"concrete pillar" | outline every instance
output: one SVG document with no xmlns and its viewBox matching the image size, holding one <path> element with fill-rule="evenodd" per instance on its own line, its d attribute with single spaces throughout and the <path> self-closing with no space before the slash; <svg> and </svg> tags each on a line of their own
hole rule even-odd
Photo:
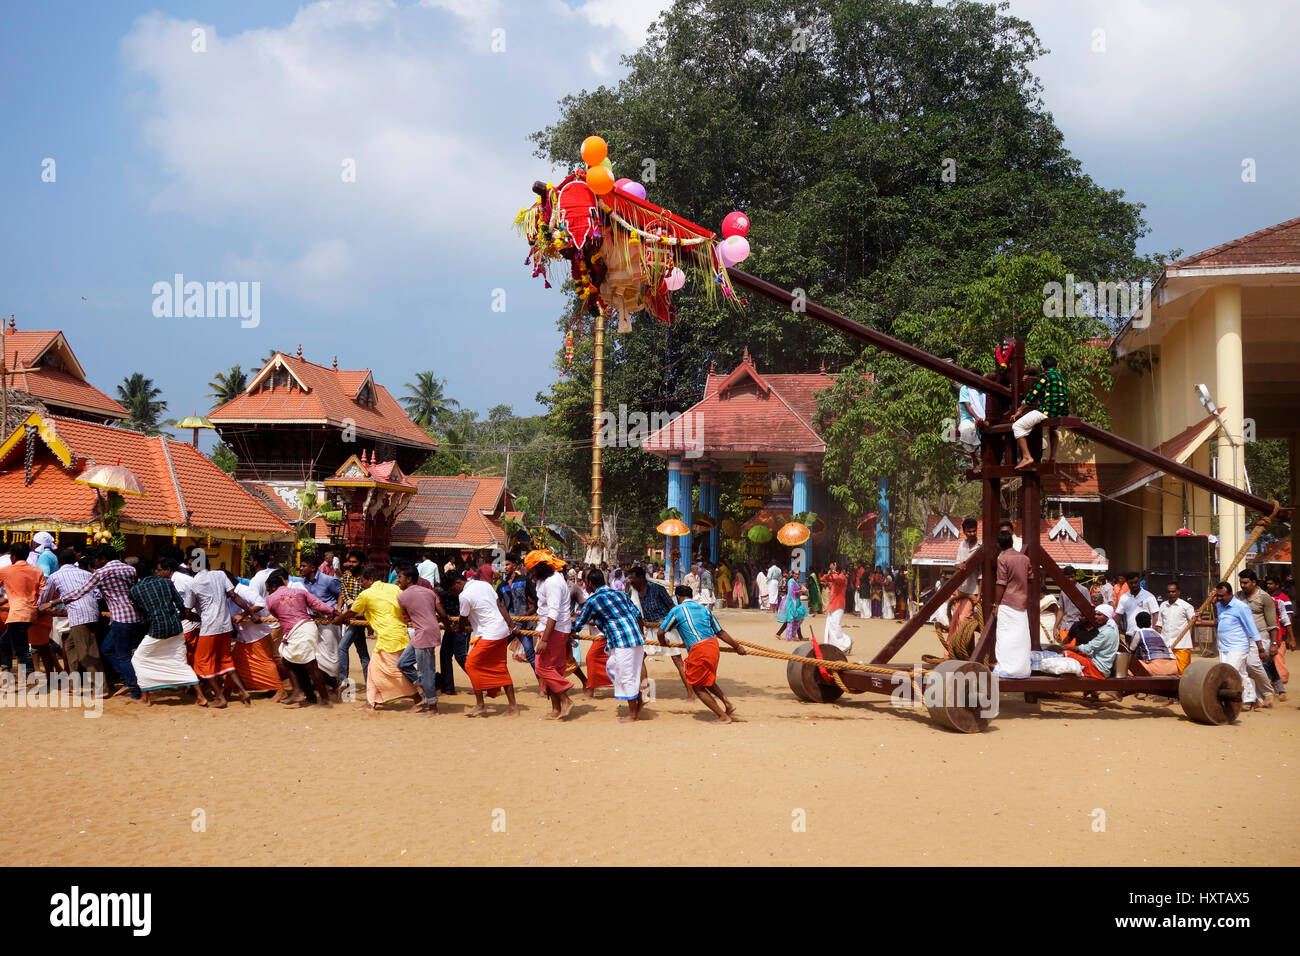
<svg viewBox="0 0 1300 956">
<path fill-rule="evenodd" d="M 1239 286 L 1217 286 L 1213 291 L 1213 307 L 1215 340 L 1216 380 L 1213 390 L 1214 401 L 1223 408 L 1222 419 L 1231 436 L 1222 436 L 1218 444 L 1218 473 L 1220 480 L 1244 490 L 1244 449 L 1239 444 L 1242 435 L 1244 412 L 1244 400 L 1241 290 Z M 1245 514 L 1242 505 L 1221 499 L 1219 509 L 1219 538 L 1220 576 L 1245 540 Z"/>
<path fill-rule="evenodd" d="M 682 519 L 688 528 L 692 526 L 693 514 L 692 491 L 693 469 L 691 465 L 683 463 L 680 470 L 680 503 L 679 507 L 683 515 Z M 680 564 L 677 569 L 678 579 L 689 571 L 692 561 L 692 552 L 693 534 L 689 534 L 679 539 L 682 555 Z"/>
<path fill-rule="evenodd" d="M 878 519 L 875 545 L 876 553 L 874 564 L 879 565 L 884 569 L 890 565 L 890 539 L 892 524 L 889 501 L 889 480 L 881 478 L 879 484 L 877 511 L 879 515 Z"/>
<path fill-rule="evenodd" d="M 1194 485 L 1190 487 L 1190 510 L 1189 527 L 1198 534 L 1211 534 L 1211 522 L 1213 515 L 1212 494 L 1206 489 Z M 1192 453 L 1190 465 L 1202 474 L 1211 475 L 1210 443 L 1206 441 Z"/>
<path fill-rule="evenodd" d="M 667 507 L 681 510 L 680 499 L 680 470 L 681 460 L 680 456 L 670 456 L 668 462 L 668 494 Z M 671 583 L 674 579 L 674 562 L 672 556 L 672 550 L 681 539 L 671 536 L 665 536 L 665 580 Z"/>
<path fill-rule="evenodd" d="M 1158 483 L 1162 490 L 1161 499 L 1161 535 L 1174 535 L 1182 526 L 1184 496 L 1189 494 L 1190 485 L 1184 481 L 1165 475 L 1159 479 Z"/>
<path fill-rule="evenodd" d="M 1137 552 L 1125 568 L 1120 569 L 1122 573 L 1131 570 L 1143 571 L 1146 567 L 1148 548 L 1148 537 L 1159 536 L 1162 532 L 1162 508 L 1161 479 L 1157 479 L 1142 487 L 1140 494 L 1140 501 L 1143 508 L 1141 525 L 1142 530 Z"/>
<path fill-rule="evenodd" d="M 801 456 L 796 458 L 792 476 L 792 516 L 809 510 L 809 477 L 806 459 Z M 802 562 L 796 556 L 797 549 L 792 549 L 791 560 L 791 569 L 800 571 L 800 582 L 806 581 L 807 572 L 811 564 L 811 539 L 802 546 Z"/>
</svg>

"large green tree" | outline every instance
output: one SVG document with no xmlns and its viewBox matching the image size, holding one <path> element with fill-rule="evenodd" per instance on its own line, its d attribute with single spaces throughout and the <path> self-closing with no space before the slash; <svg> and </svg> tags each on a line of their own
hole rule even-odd
<svg viewBox="0 0 1300 956">
<path fill-rule="evenodd" d="M 159 399 L 162 390 L 154 386 L 152 380 L 137 372 L 127 377 L 117 388 L 117 398 L 128 410 L 128 417 L 121 423 L 123 427 L 143 432 L 148 435 L 154 436 L 162 434 L 162 423 L 160 419 L 167 407 L 167 403 Z"/>
<path fill-rule="evenodd" d="M 1044 104 L 1031 64 L 1044 51 L 1030 24 L 992 5 L 961 0 L 944 5 L 897 0 L 678 0 L 651 29 L 644 47 L 625 59 L 626 75 L 616 87 L 577 92 L 561 101 L 557 122 L 534 135 L 538 155 L 565 171 L 575 166 L 582 138 L 595 133 L 606 138 L 616 173 L 644 181 L 651 200 L 714 230 L 734 207 L 750 213 L 753 256 L 743 267 L 877 328 L 908 338 L 923 334 L 906 319 L 954 308 L 956 291 L 981 278 L 994 257 L 1048 254 L 1056 282 L 1069 272 L 1092 281 L 1129 280 L 1152 274 L 1155 264 L 1135 254 L 1136 241 L 1146 232 L 1140 206 L 1092 181 L 1070 153 Z M 641 318 L 627 335 L 614 335 L 606 367 L 606 406 L 674 412 L 698 398 L 710 360 L 729 370 L 747 345 L 762 369 L 780 372 L 842 367 L 863 355 L 858 343 L 791 312 L 754 299 L 742 310 L 709 307 L 690 287 L 678 296 L 679 320 L 671 329 Z M 584 337 L 564 378 L 539 398 L 550 406 L 554 431 L 574 443 L 565 458 L 574 485 L 586 486 L 589 466 L 591 347 Z M 649 522 L 661 503 L 663 467 L 635 449 L 606 449 L 604 491 L 625 515 Z M 902 379 L 911 373 L 900 367 L 879 374 Z"/>
</svg>

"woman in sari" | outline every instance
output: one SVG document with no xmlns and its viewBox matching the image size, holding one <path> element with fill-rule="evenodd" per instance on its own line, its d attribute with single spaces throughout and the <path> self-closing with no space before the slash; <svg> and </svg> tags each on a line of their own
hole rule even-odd
<svg viewBox="0 0 1300 956">
<path fill-rule="evenodd" d="M 786 597 L 781 603 L 777 616 L 777 621 L 785 625 L 785 634 L 783 639 L 787 641 L 794 641 L 799 639 L 802 621 L 807 617 L 807 611 L 801 598 L 803 591 L 799 584 L 797 576 L 791 574 L 785 586 Z"/>
<path fill-rule="evenodd" d="M 821 613 L 823 609 L 820 584 L 816 573 L 810 573 L 808 577 L 808 584 L 806 589 L 808 596 L 808 612 L 810 616 Z"/>
<path fill-rule="evenodd" d="M 749 604 L 749 596 L 746 578 L 746 571 L 744 567 L 738 567 L 733 577 L 733 586 L 732 595 L 736 607 L 742 609 L 748 608 Z"/>
<path fill-rule="evenodd" d="M 878 619 L 882 617 L 883 591 L 884 578 L 880 566 L 876 566 L 870 577 L 870 592 L 871 616 Z"/>
<path fill-rule="evenodd" d="M 716 588 L 716 596 L 722 607 L 728 607 L 731 597 L 732 575 L 725 563 L 720 563 L 715 574 Z"/>
</svg>

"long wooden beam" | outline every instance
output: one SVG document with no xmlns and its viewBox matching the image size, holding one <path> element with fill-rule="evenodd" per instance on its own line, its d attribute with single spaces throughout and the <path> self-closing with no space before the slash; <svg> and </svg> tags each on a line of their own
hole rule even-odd
<svg viewBox="0 0 1300 956">
<path fill-rule="evenodd" d="M 957 590 L 960 584 L 970 572 L 968 569 L 965 573 L 955 573 L 936 592 L 897 632 L 894 636 L 870 662 L 873 666 L 881 666 L 889 663 L 892 658 L 930 618 Z M 981 561 L 984 547 L 978 546 L 967 559 L 968 566 Z"/>
<path fill-rule="evenodd" d="M 1091 440 L 1150 465 L 1170 475 L 1184 480 L 1265 515 L 1271 515 L 1274 503 L 1204 474 L 1188 466 L 1163 456 L 1149 449 L 1071 416 L 1052 420 L 1057 424 Z M 1292 508 L 1279 509 L 1278 519 L 1289 520 Z"/>
<path fill-rule="evenodd" d="M 986 393 L 1010 397 L 1012 392 L 1007 386 L 857 322 L 812 301 L 798 302 L 797 308 L 821 322 L 875 347 L 908 360 L 919 366 L 949 379 L 978 389 Z M 787 308 L 796 307 L 796 297 L 792 292 L 732 267 L 726 271 L 733 285 L 742 287 Z"/>
</svg>

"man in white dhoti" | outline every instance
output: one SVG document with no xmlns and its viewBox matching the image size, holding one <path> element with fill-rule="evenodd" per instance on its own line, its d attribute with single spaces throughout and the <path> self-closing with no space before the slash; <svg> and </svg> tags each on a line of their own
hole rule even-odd
<svg viewBox="0 0 1300 956">
<path fill-rule="evenodd" d="M 1000 531 L 997 538 L 1000 551 L 997 563 L 995 673 L 1001 678 L 1021 678 L 1031 676 L 1031 642 L 1027 611 L 1031 565 L 1028 557 L 1014 548 L 1013 538 L 1010 532 Z"/>
<path fill-rule="evenodd" d="M 765 571 L 759 570 L 755 576 L 755 587 L 757 594 L 758 606 L 760 610 L 765 610 L 769 609 L 769 595 L 767 585 L 767 576 Z"/>
<path fill-rule="evenodd" d="M 774 612 L 778 610 L 780 601 L 780 592 L 782 573 L 781 569 L 775 562 L 767 569 L 767 588 L 769 608 Z"/>
<path fill-rule="evenodd" d="M 131 661 L 145 704 L 152 704 L 150 693 L 161 689 L 197 686 L 200 680 L 187 661 L 181 618 L 191 615 L 170 579 L 178 564 L 174 557 L 162 556 L 154 574 L 140 577 L 127 593 L 143 619 L 148 622 L 148 634 L 133 653 Z M 142 556 L 137 574 L 147 574 L 153 564 L 149 558 Z"/>
</svg>

